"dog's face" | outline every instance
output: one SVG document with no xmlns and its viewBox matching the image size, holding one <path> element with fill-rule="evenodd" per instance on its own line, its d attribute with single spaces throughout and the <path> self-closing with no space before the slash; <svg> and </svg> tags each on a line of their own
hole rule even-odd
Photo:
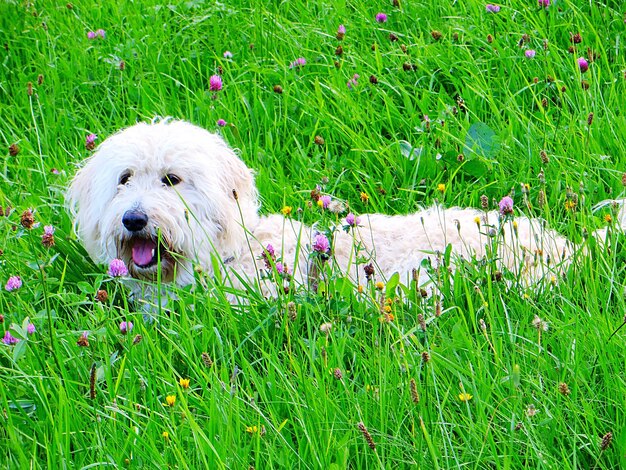
<svg viewBox="0 0 626 470">
<path fill-rule="evenodd" d="M 76 175 L 68 191 L 68 202 L 75 215 L 78 235 L 94 260 L 106 263 L 115 258 L 123 259 L 133 277 L 146 280 L 156 280 L 159 271 L 163 282 L 191 283 L 193 264 L 198 263 L 206 269 L 210 268 L 211 253 L 223 258 L 237 253 L 245 244 L 245 227 L 249 228 L 256 223 L 258 204 L 252 173 L 219 136 L 182 121 L 163 121 L 156 124 L 137 124 L 106 139 Z"/>
</svg>

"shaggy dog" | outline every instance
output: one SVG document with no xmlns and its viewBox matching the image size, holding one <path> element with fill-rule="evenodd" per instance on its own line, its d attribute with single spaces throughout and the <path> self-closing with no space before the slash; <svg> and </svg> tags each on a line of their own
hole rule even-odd
<svg viewBox="0 0 626 470">
<path fill-rule="evenodd" d="M 296 283 L 306 284 L 318 270 L 311 261 L 311 251 L 320 250 L 358 283 L 364 276 L 364 266 L 369 265 L 368 277 L 383 281 L 398 272 L 403 282 L 415 277 L 422 286 L 429 282 L 429 271 L 423 268 L 423 261 L 435 261 L 450 246 L 455 259 L 493 259 L 499 269 L 507 270 L 530 282 L 552 277 L 567 266 L 577 248 L 538 219 L 504 217 L 497 211 L 488 212 L 471 209 L 431 207 L 409 215 L 362 214 L 357 225 L 347 230 L 335 230 L 328 253 L 317 245 L 317 230 L 283 215 L 258 215 L 259 201 L 253 173 L 220 136 L 183 121 L 164 120 L 151 124 L 140 123 L 121 131 L 105 140 L 76 175 L 68 190 L 68 202 L 75 219 L 77 233 L 89 254 L 96 262 L 107 263 L 116 257 L 124 260 L 132 278 L 141 281 L 158 281 L 183 285 L 193 283 L 195 267 L 211 275 L 219 269 L 222 280 L 237 289 L 257 285 L 265 295 L 275 293 L 276 285 L 260 275 L 276 265 L 269 261 L 268 245 L 272 246 L 283 270 L 285 265 Z M 134 290 L 145 299 L 151 296 L 139 287 L 147 283 L 136 283 Z"/>
</svg>

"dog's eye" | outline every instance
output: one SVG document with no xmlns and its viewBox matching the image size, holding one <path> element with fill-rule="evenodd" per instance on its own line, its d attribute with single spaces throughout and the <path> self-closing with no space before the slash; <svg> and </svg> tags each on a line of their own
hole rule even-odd
<svg viewBox="0 0 626 470">
<path fill-rule="evenodd" d="M 161 182 L 167 186 L 174 186 L 180 183 L 181 179 L 177 176 L 173 174 L 166 174 L 161 180 Z"/>
<path fill-rule="evenodd" d="M 131 174 L 130 172 L 126 172 L 122 174 L 119 180 L 119 184 L 122 185 L 126 185 L 131 176 Z"/>
</svg>

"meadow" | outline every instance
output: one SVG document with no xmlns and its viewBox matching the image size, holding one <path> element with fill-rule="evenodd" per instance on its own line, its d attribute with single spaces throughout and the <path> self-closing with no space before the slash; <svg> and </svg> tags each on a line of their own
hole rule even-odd
<svg viewBox="0 0 626 470">
<path fill-rule="evenodd" d="M 342 0 L 114 2 L 5 0 L 0 3 L 0 283 L 0 466 L 11 468 L 494 468 L 623 468 L 626 464 L 626 358 L 624 236 L 615 204 L 593 209 L 602 200 L 624 198 L 626 182 L 626 7 L 618 1 L 514 0 L 491 6 L 479 1 Z M 228 291 L 218 280 L 198 273 L 198 288 L 181 288 L 170 313 L 149 324 L 134 310 L 124 283 L 90 260 L 76 239 L 64 202 L 66 184 L 95 145 L 119 129 L 157 116 L 181 118 L 223 135 L 256 173 L 264 213 L 284 211 L 294 218 L 328 227 L 342 218 L 317 205 L 319 193 L 348 204 L 352 212 L 402 214 L 433 204 L 494 209 L 504 195 L 514 198 L 514 214 L 538 217 L 586 249 L 566 274 L 526 287 L 508 273 L 493 270 L 493 260 L 471 260 L 450 271 L 448 254 L 431 273 L 440 295 L 422 295 L 426 287 L 395 278 L 356 282 L 329 268 L 317 290 L 295 285 L 276 298 L 266 300 L 252 289 L 244 306 L 227 302 Z M 588 233 L 608 226 L 607 242 L 600 246 Z"/>
</svg>

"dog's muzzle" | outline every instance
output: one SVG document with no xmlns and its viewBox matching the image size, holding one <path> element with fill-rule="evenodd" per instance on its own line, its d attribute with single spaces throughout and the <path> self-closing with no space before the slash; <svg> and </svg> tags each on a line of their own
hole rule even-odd
<svg viewBox="0 0 626 470">
<path fill-rule="evenodd" d="M 125 212 L 122 217 L 122 224 L 127 232 L 120 240 L 118 246 L 118 254 L 126 262 L 133 277 L 148 279 L 155 277 L 159 266 L 165 276 L 167 276 L 173 262 L 168 241 L 147 229 L 150 220 L 146 213 L 138 209 L 132 209 Z"/>
</svg>

